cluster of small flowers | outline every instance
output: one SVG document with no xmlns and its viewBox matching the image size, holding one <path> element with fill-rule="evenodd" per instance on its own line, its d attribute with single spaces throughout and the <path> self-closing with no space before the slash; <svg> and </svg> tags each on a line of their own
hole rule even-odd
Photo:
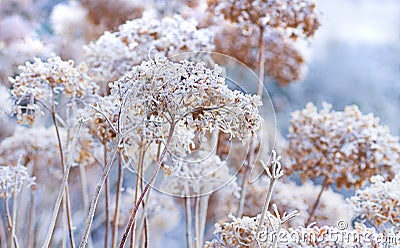
<svg viewBox="0 0 400 248">
<path fill-rule="evenodd" d="M 371 185 L 363 189 L 357 190 L 355 195 L 349 199 L 355 213 L 357 215 L 363 220 L 372 223 L 378 227 L 389 228 L 394 228 L 400 232 L 400 175 L 396 175 L 392 181 L 384 181 L 383 177 L 378 175 L 371 177 Z"/>
<path fill-rule="evenodd" d="M 261 26 L 265 28 L 283 29 L 292 37 L 304 36 L 307 37 L 312 36 L 316 30 L 320 26 L 315 10 L 315 5 L 312 1 L 296 0 L 285 1 L 251 0 L 231 0 L 227 1 L 215 0 L 209 0 L 208 2 L 210 11 L 215 15 L 221 15 L 226 19 L 234 23 L 239 24 L 242 30 L 250 34 L 255 26 Z"/>
<path fill-rule="evenodd" d="M 117 81 L 109 85 L 114 102 L 124 107 L 124 119 L 128 121 L 127 125 L 135 126 L 136 132 L 140 133 L 153 140 L 158 140 L 169 137 L 165 133 L 165 129 L 180 122 L 185 129 L 200 132 L 212 131 L 217 128 L 243 141 L 247 140 L 255 135 L 257 130 L 261 127 L 261 118 L 257 108 L 263 104 L 258 96 L 247 95 L 237 91 L 233 91 L 228 88 L 223 77 L 218 74 L 218 67 L 213 70 L 206 68 L 203 63 L 193 63 L 185 60 L 179 63 L 172 62 L 165 58 L 144 62 L 139 66 L 135 67 Z M 186 149 L 190 148 L 188 143 Z"/>
<path fill-rule="evenodd" d="M 19 66 L 19 75 L 14 78 L 9 78 L 13 88 L 11 92 L 15 100 L 15 110 L 19 123 L 33 124 L 37 117 L 42 114 L 39 103 L 46 106 L 47 101 L 56 93 L 63 92 L 66 97 L 72 99 L 83 99 L 93 97 L 97 90 L 97 86 L 91 82 L 87 72 L 88 70 L 84 63 L 80 63 L 77 67 L 74 67 L 74 60 L 64 61 L 59 57 L 53 57 L 44 62 L 37 58 L 34 59 L 34 63 L 26 62 L 25 66 Z"/>
<path fill-rule="evenodd" d="M 106 84 L 110 81 L 115 80 L 136 65 L 140 64 L 143 60 L 149 56 L 149 49 L 153 55 L 163 57 L 168 57 L 191 51 L 210 51 L 214 49 L 213 33 L 209 28 L 198 29 L 196 21 L 192 19 L 186 20 L 177 15 L 173 17 L 166 17 L 160 20 L 144 16 L 144 17 L 127 22 L 119 27 L 117 32 L 112 33 L 106 32 L 96 41 L 91 43 L 85 47 L 86 55 L 85 61 L 87 61 L 92 76 L 101 84 Z"/>
<path fill-rule="evenodd" d="M 17 166 L 0 166 L 0 197 L 9 198 L 12 194 L 15 189 L 15 193 L 17 193 L 22 189 L 23 185 L 25 185 L 28 187 L 35 183 L 35 178 L 30 176 L 28 172 L 26 167 L 20 164 L 15 165 Z"/>
<path fill-rule="evenodd" d="M 234 175 L 230 174 L 229 169 L 225 162 L 220 160 L 220 158 L 216 155 L 204 154 L 204 152 L 200 152 L 197 157 L 190 156 L 191 161 L 187 160 L 188 161 L 177 160 L 172 163 L 171 170 L 172 172 L 170 176 L 164 178 L 164 185 L 163 189 L 170 194 L 182 196 L 194 196 L 206 194 L 213 192 L 236 178 Z"/>
<path fill-rule="evenodd" d="M 298 50 L 293 42 L 285 38 L 281 33 L 275 32 L 268 32 L 263 36 L 265 37 L 263 46 L 265 62 L 265 69 L 268 74 L 277 80 L 280 85 L 284 86 L 291 82 L 298 81 L 304 77 L 305 73 L 305 59 L 302 53 Z M 215 36 L 216 51 L 221 53 L 233 55 L 238 59 L 247 65 L 253 68 L 258 68 L 257 54 L 253 52 L 258 45 L 258 41 L 254 39 L 254 35 L 248 36 L 238 35 L 240 28 L 227 26 L 229 27 L 221 27 L 221 30 Z M 259 33 L 258 31 L 254 31 L 254 33 Z"/>
<path fill-rule="evenodd" d="M 8 137 L 1 141 L 0 146 L 0 164 L 17 164 L 20 159 L 22 164 L 33 165 L 33 173 L 39 182 L 43 181 L 48 182 L 52 178 L 56 178 L 58 179 L 62 177 L 61 164 L 60 158 L 53 155 L 58 153 L 59 146 L 57 140 L 54 125 L 47 128 L 40 126 L 29 128 L 21 126 L 17 126 L 12 136 Z M 87 132 L 81 131 L 79 141 L 77 146 L 72 148 L 73 150 L 66 150 L 64 151 L 66 155 L 70 152 L 74 152 L 74 162 L 86 165 L 93 163 L 95 154 L 93 150 L 95 149 L 90 137 L 88 137 Z M 64 129 L 60 129 L 60 134 L 63 145 L 67 143 L 67 133 Z"/>
<path fill-rule="evenodd" d="M 218 237 L 205 243 L 204 248 L 218 248 L 227 247 L 231 248 L 238 247 L 259 247 L 264 248 L 269 247 L 273 242 L 260 242 L 259 238 L 259 234 L 261 230 L 264 232 L 272 231 L 277 229 L 279 225 L 279 220 L 271 214 L 272 213 L 267 212 L 268 217 L 260 228 L 258 224 L 260 218 L 260 214 L 256 217 L 251 217 L 245 216 L 241 218 L 238 218 L 232 215 L 227 216 L 232 220 L 221 224 L 215 224 L 215 229 L 214 234 Z"/>
<path fill-rule="evenodd" d="M 357 106 L 348 106 L 342 111 L 333 111 L 331 105 L 324 103 L 322 110 L 318 111 L 312 103 L 308 103 L 305 109 L 293 112 L 288 136 L 289 142 L 288 149 L 288 153 L 293 160 L 292 171 L 299 171 L 303 180 L 323 176 L 328 178 L 328 183 L 335 182 L 339 188 L 345 186 L 347 189 L 353 186 L 356 188 L 362 186 L 363 182 L 375 174 L 379 173 L 386 177 L 393 177 L 398 165 L 400 161 L 400 145 L 397 137 L 391 135 L 387 127 L 379 125 L 379 119 L 374 117 L 373 114 L 363 115 Z"/>
</svg>

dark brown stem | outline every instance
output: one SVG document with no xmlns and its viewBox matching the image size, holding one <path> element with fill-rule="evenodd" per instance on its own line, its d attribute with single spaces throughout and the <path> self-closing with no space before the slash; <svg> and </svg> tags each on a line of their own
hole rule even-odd
<svg viewBox="0 0 400 248">
<path fill-rule="evenodd" d="M 326 175 L 322 184 L 321 189 L 316 199 L 310 212 L 309 217 L 306 223 L 305 224 L 306 228 L 313 220 L 314 215 L 320 201 L 321 196 L 325 189 L 329 187 L 328 178 Z"/>
<path fill-rule="evenodd" d="M 115 248 L 117 245 L 118 228 L 119 210 L 119 204 L 123 179 L 123 172 L 121 152 L 118 152 L 118 175 L 117 190 L 116 194 L 115 207 L 113 221 L 112 240 L 112 248 Z"/>
</svg>

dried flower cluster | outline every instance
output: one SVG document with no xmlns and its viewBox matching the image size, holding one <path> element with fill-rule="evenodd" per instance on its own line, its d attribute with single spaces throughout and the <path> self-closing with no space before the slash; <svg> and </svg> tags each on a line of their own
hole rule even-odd
<svg viewBox="0 0 400 248">
<path fill-rule="evenodd" d="M 277 29 L 282 29 L 287 31 L 291 37 L 305 36 L 307 37 L 312 36 L 319 26 L 319 22 L 315 13 L 315 5 L 312 1 L 296 0 L 285 1 L 255 0 L 248 1 L 244 0 L 231 0 L 227 1 L 213 0 L 209 0 L 208 2 L 210 10 L 216 15 L 221 15 L 226 19 L 232 22 L 240 25 L 241 29 L 245 32 L 251 32 L 255 25 L 256 26 L 271 27 Z"/>
<path fill-rule="evenodd" d="M 9 78 L 13 88 L 11 92 L 15 100 L 15 110 L 19 123 L 33 124 L 37 117 L 41 115 L 43 107 L 51 108 L 49 102 L 51 98 L 52 104 L 56 104 L 53 98 L 62 91 L 66 98 L 84 101 L 92 97 L 97 92 L 97 86 L 90 82 L 90 79 L 87 74 L 88 70 L 84 63 L 80 63 L 76 68 L 73 60 L 64 61 L 59 57 L 53 57 L 44 62 L 39 59 L 35 59 L 34 63 L 27 62 L 24 66 L 19 66 L 19 75 L 14 78 Z"/>
<path fill-rule="evenodd" d="M 234 26 L 229 24 L 219 23 L 217 25 L 219 29 L 216 36 L 216 51 L 233 56 L 253 68 L 259 68 L 263 64 L 268 75 L 276 79 L 280 85 L 284 86 L 291 82 L 298 81 L 304 76 L 305 66 L 305 61 L 304 56 L 295 45 L 296 38 L 306 39 L 312 36 L 320 25 L 317 16 L 314 3 L 310 1 L 279 1 L 257 0 L 248 1 L 234 0 L 227 1 L 209 0 L 209 11 L 214 15 L 221 15 L 227 20 L 235 24 Z M 261 63 L 260 59 L 265 61 Z"/>
<path fill-rule="evenodd" d="M 288 151 L 293 160 L 292 167 L 293 171 L 299 171 L 303 180 L 322 176 L 328 178 L 329 183 L 335 182 L 338 187 L 344 187 L 348 188 L 353 187 L 357 188 L 361 186 L 365 180 L 378 173 L 382 174 L 386 177 L 393 177 L 393 171 L 396 171 L 400 160 L 400 146 L 397 137 L 391 135 L 388 128 L 379 124 L 379 119 L 375 117 L 371 114 L 367 115 L 362 114 L 357 106 L 348 106 L 342 111 L 333 111 L 331 105 L 324 103 L 323 108 L 319 111 L 312 103 L 308 103 L 305 109 L 293 112 L 288 136 L 289 140 Z"/>
<path fill-rule="evenodd" d="M 270 213 L 268 211 L 268 217 L 262 227 L 258 227 L 258 223 L 260 216 L 255 217 L 251 217 L 245 216 L 241 218 L 237 218 L 231 214 L 229 217 L 232 221 L 219 224 L 217 223 L 215 226 L 215 230 L 214 234 L 218 235 L 217 238 L 205 243 L 204 248 L 214 248 L 227 247 L 231 248 L 236 247 L 268 247 L 272 243 L 264 242 L 259 242 L 258 233 L 261 229 L 270 231 L 277 227 L 279 220 Z"/>
<path fill-rule="evenodd" d="M 20 191 L 24 185 L 28 187 L 35 183 L 35 178 L 30 176 L 28 173 L 27 168 L 20 164 L 15 166 L 11 165 L 5 166 L 0 166 L 0 197 L 8 198 L 12 195 L 15 190 L 15 194 Z"/>
<path fill-rule="evenodd" d="M 386 182 L 382 176 L 375 176 L 371 178 L 371 185 L 367 186 L 366 188 L 357 190 L 355 195 L 349 199 L 355 213 L 358 216 L 364 221 L 368 223 L 371 223 L 377 227 L 389 228 L 394 227 L 398 232 L 400 229 L 400 176 L 396 175 L 394 179 Z"/>
<path fill-rule="evenodd" d="M 261 118 L 258 112 L 258 107 L 262 104 L 258 96 L 246 95 L 238 91 L 231 91 L 225 83 L 225 79 L 218 74 L 218 67 L 214 70 L 207 69 L 203 63 L 194 63 L 186 61 L 175 63 L 164 58 L 153 61 L 144 62 L 139 66 L 134 67 L 131 71 L 114 83 L 110 85 L 113 102 L 124 105 L 127 125 L 134 125 L 136 132 L 155 140 L 169 137 L 164 132 L 169 130 L 170 125 L 180 124 L 188 130 L 194 130 L 200 132 L 212 131 L 217 128 L 242 140 L 247 140 L 255 135 L 255 131 L 261 127 Z M 190 149 L 188 143 L 186 149 Z"/>
<path fill-rule="evenodd" d="M 91 43 L 85 48 L 86 52 L 86 56 L 85 61 L 87 61 L 91 75 L 103 86 L 109 82 L 115 80 L 136 65 L 139 65 L 144 59 L 149 57 L 149 51 L 152 56 L 168 57 L 191 51 L 210 51 L 214 49 L 213 35 L 212 31 L 206 28 L 198 29 L 195 19 L 185 20 L 181 16 L 167 17 L 160 20 L 144 16 L 143 18 L 133 20 L 127 22 L 119 27 L 115 33 L 106 32 L 96 41 Z"/>
</svg>

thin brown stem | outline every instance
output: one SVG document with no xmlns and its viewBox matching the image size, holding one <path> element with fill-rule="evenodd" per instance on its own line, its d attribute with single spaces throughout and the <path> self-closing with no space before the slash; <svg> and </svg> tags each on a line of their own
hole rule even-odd
<svg viewBox="0 0 400 248">
<path fill-rule="evenodd" d="M 7 243 L 7 239 L 6 235 L 5 228 L 2 217 L 0 215 L 0 246 L 3 247 L 8 247 Z"/>
<path fill-rule="evenodd" d="M 200 248 L 199 241 L 199 218 L 200 220 L 199 216 L 200 202 L 199 196 L 195 196 L 195 204 L 194 209 L 195 213 L 194 218 L 194 235 L 195 233 L 194 240 L 194 248 Z"/>
<path fill-rule="evenodd" d="M 170 144 L 175 127 L 176 123 L 172 120 L 173 121 L 170 128 L 168 138 L 165 144 L 165 146 L 162 153 L 161 154 L 155 170 L 154 171 L 150 179 L 144 188 L 138 200 L 135 205 L 130 217 L 128 224 L 125 230 L 121 241 L 119 247 L 122 248 L 124 247 L 127 238 L 131 228 L 135 220 L 136 215 L 141 204 L 146 194 L 161 168 L 162 164 L 162 162 L 167 152 L 167 148 Z"/>
<path fill-rule="evenodd" d="M 55 205 L 52 216 L 50 222 L 49 230 L 46 236 L 45 242 L 43 246 L 43 248 L 45 248 L 49 247 L 50 243 L 53 233 L 61 203 L 65 192 L 68 190 L 67 183 L 68 185 L 68 180 L 70 169 L 72 165 L 73 159 L 73 152 L 70 152 L 68 157 L 67 166 L 65 169 L 62 180 L 60 189 L 58 193 Z M 77 142 L 80 130 L 83 124 L 84 123 L 80 122 L 77 129 L 76 133 L 71 144 L 71 147 L 75 147 L 75 146 Z"/>
<path fill-rule="evenodd" d="M 311 210 L 305 226 L 308 226 L 313 220 L 315 213 L 316 210 L 320 201 L 322 194 L 325 190 L 326 189 L 328 188 L 330 184 L 328 182 L 328 178 L 326 175 L 321 186 L 321 189 L 315 201 Z"/>
<path fill-rule="evenodd" d="M 118 178 L 116 195 L 115 206 L 113 221 L 112 234 L 112 248 L 115 248 L 117 245 L 118 228 L 119 210 L 119 204 L 121 192 L 121 190 L 123 182 L 123 177 L 122 156 L 121 152 L 118 152 Z"/>
<path fill-rule="evenodd" d="M 63 149 L 59 130 L 58 123 L 56 117 L 55 99 L 54 84 L 53 82 L 50 82 L 52 95 L 52 99 L 51 114 L 56 133 L 61 162 L 61 166 L 64 174 L 66 173 L 65 163 Z M 69 189 L 68 184 L 68 180 L 65 185 L 65 195 L 66 195 L 64 204 L 66 204 L 67 217 L 68 221 L 68 229 L 71 247 L 73 248 L 75 247 L 74 240 L 72 224 L 70 206 Z"/>
<path fill-rule="evenodd" d="M 264 72 L 264 65 L 265 61 L 264 54 L 264 29 L 260 24 L 259 29 L 260 32 L 259 37 L 259 44 L 258 70 L 259 74 L 258 76 L 260 81 L 259 81 L 257 93 L 261 98 L 263 94 L 263 90 Z"/>
</svg>

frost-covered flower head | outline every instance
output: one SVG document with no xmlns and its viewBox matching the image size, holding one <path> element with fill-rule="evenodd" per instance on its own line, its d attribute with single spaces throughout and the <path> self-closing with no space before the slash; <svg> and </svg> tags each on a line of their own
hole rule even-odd
<svg viewBox="0 0 400 248">
<path fill-rule="evenodd" d="M 345 107 L 344 111 L 337 111 L 331 110 L 332 106 L 326 103 L 323 104 L 322 110 L 318 110 L 312 103 L 308 103 L 305 109 L 293 112 L 288 136 L 289 140 L 288 153 L 293 158 L 293 163 L 292 167 L 293 171 L 299 171 L 303 180 L 310 178 L 316 178 L 320 176 L 328 177 L 330 183 L 335 182 L 338 187 L 360 187 L 366 179 L 378 173 L 387 176 L 393 177 L 393 171 L 396 171 L 400 161 L 400 147 L 398 137 L 392 136 L 386 126 L 381 126 L 378 119 L 371 114 L 363 115 L 356 105 Z"/>
<path fill-rule="evenodd" d="M 4 197 L 6 198 L 10 197 L 15 189 L 17 194 L 21 190 L 24 185 L 28 187 L 35 183 L 35 178 L 30 176 L 27 171 L 27 168 L 20 164 L 16 166 L 0 166 L 0 197 Z"/>
<path fill-rule="evenodd" d="M 163 190 L 170 194 L 181 196 L 192 196 L 206 194 L 210 193 L 220 188 L 235 178 L 235 176 L 231 174 L 225 161 L 221 161 L 217 155 L 206 156 L 200 153 L 198 158 L 192 156 L 185 161 L 181 160 L 174 161 L 172 164 L 171 175 L 164 178 L 164 185 Z"/>
<path fill-rule="evenodd" d="M 132 66 L 138 65 L 149 57 L 149 51 L 151 56 L 168 57 L 186 52 L 195 51 L 210 51 L 214 49 L 213 33 L 209 28 L 198 29 L 196 21 L 192 19 L 186 20 L 177 15 L 173 17 L 166 17 L 160 20 L 152 18 L 146 16 L 142 18 L 129 21 L 119 27 L 115 33 L 106 32 L 96 41 L 91 43 L 85 48 L 86 54 L 86 59 L 92 76 L 101 84 L 105 84 L 116 79 L 132 68 Z"/>
<path fill-rule="evenodd" d="M 269 27 L 285 30 L 289 35 L 294 37 L 303 36 L 308 37 L 313 35 L 316 30 L 320 25 L 315 11 L 315 5 L 312 1 L 304 0 L 280 0 L 276 1 L 266 0 L 230 0 L 226 1 L 216 0 L 209 0 L 208 2 L 210 11 L 215 15 L 222 15 L 225 19 L 237 24 L 242 28 L 243 32 L 248 32 L 256 26 Z"/>
<path fill-rule="evenodd" d="M 87 74 L 88 69 L 84 63 L 80 63 L 76 68 L 73 60 L 64 61 L 59 57 L 53 57 L 44 62 L 37 58 L 34 59 L 34 63 L 27 62 L 24 66 L 19 66 L 19 75 L 14 78 L 9 79 L 13 87 L 11 92 L 15 100 L 15 110 L 19 122 L 32 124 L 40 114 L 43 106 L 50 108 L 48 103 L 52 97 L 53 91 L 55 95 L 61 93 L 70 99 L 83 99 L 88 98 L 95 94 L 97 89 L 96 85 L 90 82 L 90 79 Z"/>
<path fill-rule="evenodd" d="M 261 125 L 261 119 L 258 109 L 262 104 L 259 97 L 245 94 L 238 91 L 233 91 L 228 88 L 223 77 L 218 74 L 218 66 L 213 70 L 206 68 L 204 64 L 185 61 L 178 63 L 172 62 L 165 58 L 161 58 L 154 61 L 143 62 L 140 66 L 136 66 L 128 73 L 115 82 L 110 84 L 111 92 L 115 104 L 122 106 L 124 114 L 123 118 L 124 128 L 133 129 L 150 140 L 162 140 L 168 137 L 168 131 L 178 126 L 189 131 L 204 132 L 218 129 L 239 139 L 245 141 L 254 136 Z"/>
<path fill-rule="evenodd" d="M 391 181 L 384 181 L 384 177 L 380 176 L 375 176 L 371 177 L 371 185 L 363 189 L 357 190 L 355 195 L 349 199 L 355 213 L 358 216 L 363 220 L 369 223 L 372 223 L 378 227 L 388 228 L 393 227 L 400 231 L 400 175 L 398 175 Z"/>
</svg>

